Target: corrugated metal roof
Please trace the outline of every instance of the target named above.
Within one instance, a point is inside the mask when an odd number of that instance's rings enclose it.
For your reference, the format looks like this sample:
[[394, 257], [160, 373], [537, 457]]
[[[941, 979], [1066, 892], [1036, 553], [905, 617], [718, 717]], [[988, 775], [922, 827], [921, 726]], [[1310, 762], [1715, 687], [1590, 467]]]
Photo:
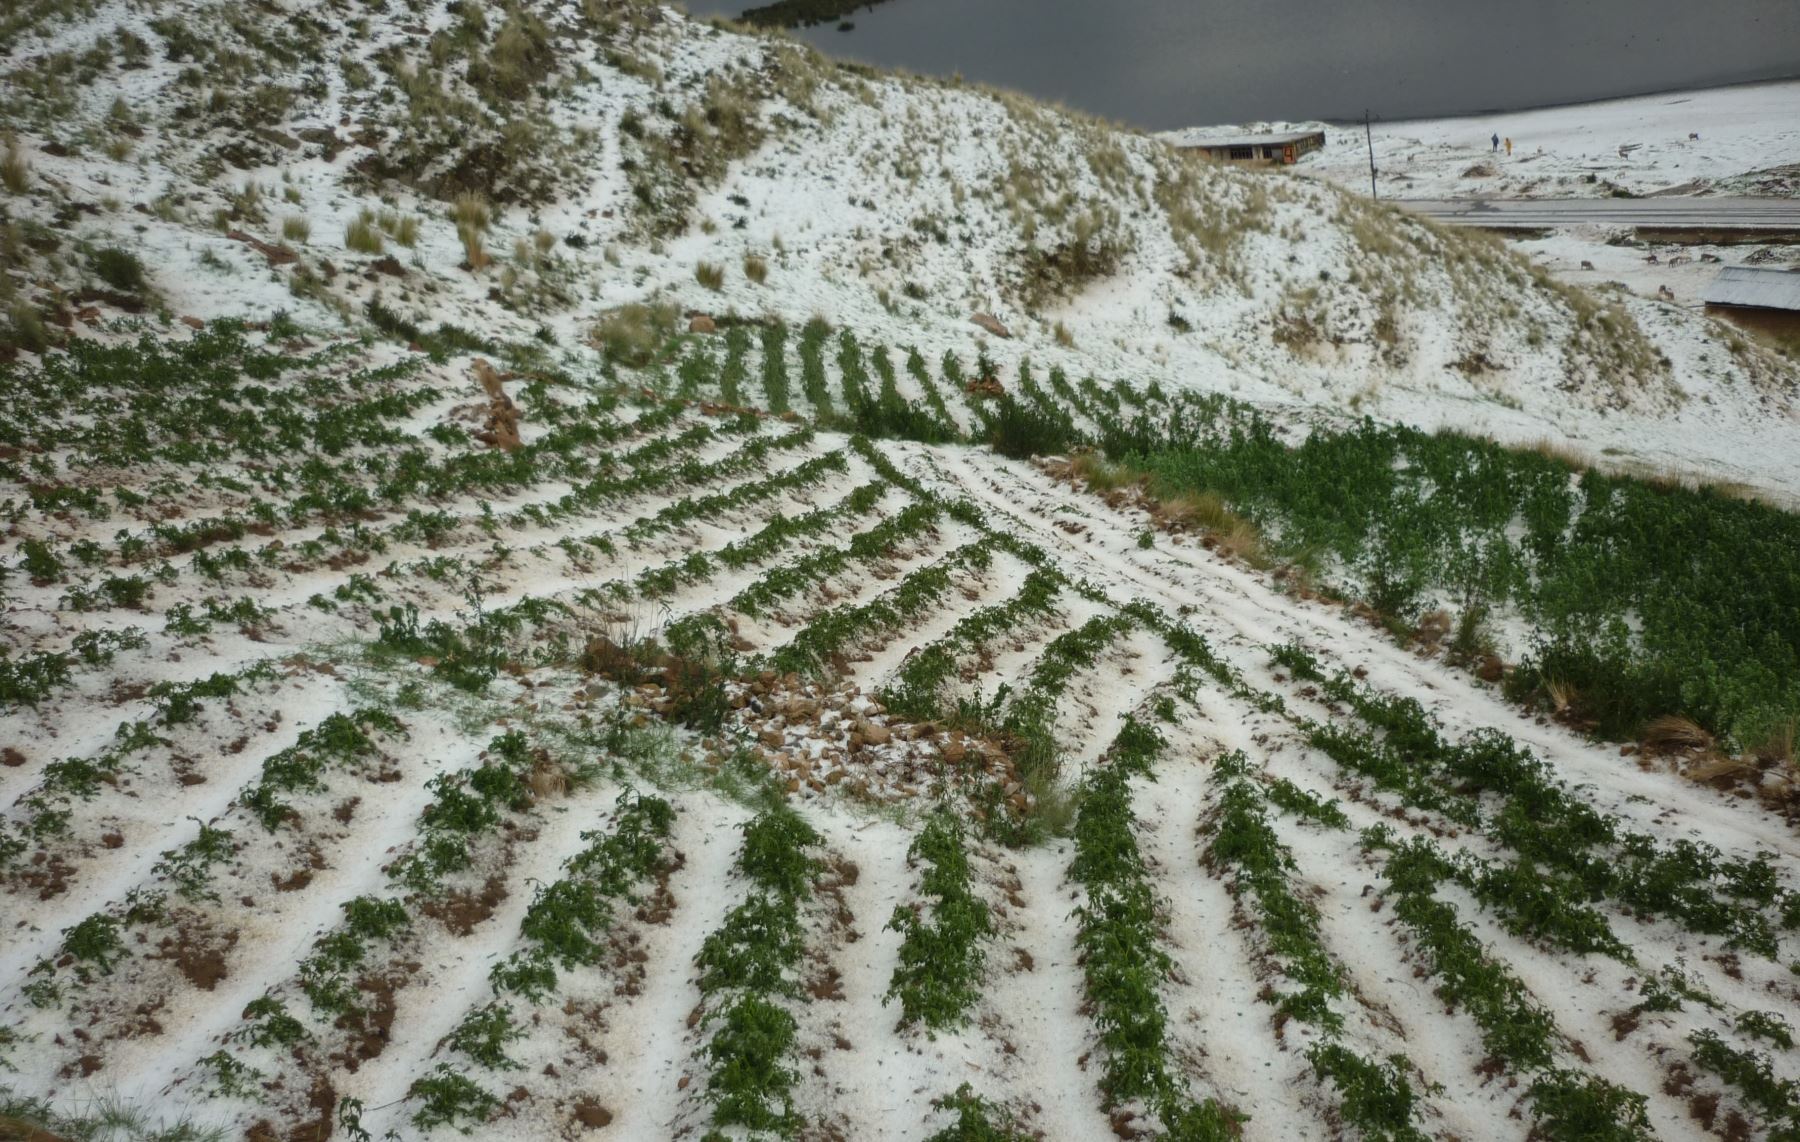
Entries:
[[1321, 135], [1322, 131], [1313, 130], [1274, 134], [1238, 135], [1196, 137], [1176, 137], [1175, 146], [1182, 148], [1218, 148], [1236, 146], [1271, 146], [1282, 145]]
[[1703, 301], [1708, 304], [1800, 311], [1800, 272], [1750, 267], [1728, 267], [1722, 269], [1703, 295]]

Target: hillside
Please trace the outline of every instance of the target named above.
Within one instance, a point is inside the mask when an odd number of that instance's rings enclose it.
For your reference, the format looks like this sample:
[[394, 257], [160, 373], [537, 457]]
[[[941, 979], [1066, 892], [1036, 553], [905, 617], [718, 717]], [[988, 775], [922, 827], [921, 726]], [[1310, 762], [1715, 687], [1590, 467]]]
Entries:
[[840, 68], [798, 49], [637, 5], [39, 3], [5, 16], [7, 405], [0, 441], [6, 623], [0, 669], [0, 852], [8, 938], [0, 948], [0, 1132], [30, 1121], [69, 1137], [933, 1138], [1786, 1138], [1799, 1131], [1795, 728], [1800, 696], [1800, 519], [1750, 494], [1792, 494], [1793, 366], [1682, 311], [1565, 289], [1493, 245], [1378, 210], [1328, 186], [1189, 163], [1151, 140], [993, 92]]
[[[1007, 368], [1021, 355], [1075, 374], [1133, 378], [1232, 395], [1263, 406], [1458, 427], [1521, 443], [1550, 438], [1616, 462], [1794, 493], [1795, 369], [1684, 311], [1620, 294], [1575, 295], [1475, 236], [1440, 233], [1309, 181], [1246, 174], [1179, 160], [1158, 143], [1000, 94], [837, 69], [798, 47], [734, 36], [641, 7], [595, 2], [542, 19], [460, 16], [432, 7], [382, 18], [341, 6], [264, 10], [178, 5], [150, 18], [130, 6], [93, 5], [89, 19], [11, 34], [7, 114], [26, 191], [8, 196], [15, 293], [55, 320], [69, 317], [60, 297], [98, 285], [85, 253], [115, 239], [143, 253], [160, 309], [181, 317], [263, 316], [282, 308], [308, 324], [358, 317], [376, 296], [404, 318], [456, 324], [508, 342], [543, 330], [574, 353], [601, 312], [661, 298], [686, 310], [825, 319], [936, 357], [971, 345], [971, 313], [990, 312], [1015, 336], [988, 349]], [[476, 273], [445, 205], [467, 191], [489, 203]], [[345, 234], [365, 211], [407, 231], [378, 255], [345, 249]], [[702, 263], [720, 270], [717, 291], [695, 279]], [[768, 269], [760, 284], [745, 275], [746, 256]]]

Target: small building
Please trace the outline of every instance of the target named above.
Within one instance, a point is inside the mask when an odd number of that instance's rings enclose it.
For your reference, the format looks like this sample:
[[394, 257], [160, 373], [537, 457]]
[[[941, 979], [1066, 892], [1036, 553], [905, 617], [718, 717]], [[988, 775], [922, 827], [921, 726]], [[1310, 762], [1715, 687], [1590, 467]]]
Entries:
[[1754, 267], [1728, 267], [1721, 270], [1701, 296], [1707, 312], [1730, 319], [1737, 324], [1786, 338], [1800, 335], [1800, 272]]
[[1239, 163], [1292, 165], [1303, 155], [1325, 148], [1327, 135], [1321, 130], [1269, 134], [1251, 134], [1232, 136], [1181, 138], [1174, 143], [1178, 149], [1203, 152], [1218, 160]]

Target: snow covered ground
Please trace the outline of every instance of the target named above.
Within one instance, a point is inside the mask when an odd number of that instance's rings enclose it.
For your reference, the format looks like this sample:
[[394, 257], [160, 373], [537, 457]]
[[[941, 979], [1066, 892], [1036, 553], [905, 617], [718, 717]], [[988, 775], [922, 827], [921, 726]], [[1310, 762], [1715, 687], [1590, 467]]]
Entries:
[[[1765, 194], [1791, 197], [1800, 192], [1800, 80], [1691, 91], [1466, 118], [1373, 123], [1372, 138], [1379, 185], [1383, 197], [1431, 199], [1470, 197], [1594, 197], [1612, 194]], [[1298, 166], [1352, 189], [1368, 190], [1369, 153], [1362, 124], [1279, 123], [1230, 128], [1195, 127], [1164, 136], [1176, 140], [1245, 131], [1321, 128], [1328, 130], [1328, 148], [1305, 157]], [[1493, 144], [1495, 135], [1513, 142], [1511, 154]]]
[[[343, 1135], [700, 1138], [721, 1112], [713, 1078], [751, 1073], [790, 1092], [808, 1139], [929, 1138], [964, 1082], [1037, 1138], [1142, 1137], [1204, 1102], [1250, 1114], [1247, 1138], [1329, 1137], [1385, 1112], [1433, 1137], [1540, 1138], [1559, 1127], [1554, 1095], [1603, 1100], [1654, 1135], [1771, 1133], [1785, 1122], [1757, 1093], [1794, 1090], [1792, 934], [1800, 846], [1777, 814], [1505, 704], [1494, 689], [1117, 491], [1107, 495], [979, 444], [988, 411], [967, 388], [985, 357], [1010, 387], [1058, 371], [1102, 407], [1171, 416], [1170, 392], [1236, 395], [1295, 432], [1361, 415], [1578, 448], [1598, 461], [1800, 495], [1796, 370], [1676, 303], [1569, 290], [1482, 237], [1447, 233], [1314, 180], [1185, 162], [1158, 142], [986, 90], [864, 73], [642, 5], [528, 3], [506, 16], [441, 3], [321, 20], [314, 5], [103, 1], [8, 35], [7, 368], [5, 663], [21, 701], [1, 713], [0, 1087], [76, 1112], [113, 1096], [262, 1140]], [[937, 801], [966, 821], [970, 889], [995, 922], [966, 1021], [927, 1035], [884, 1000], [905, 953], [899, 910], [932, 913], [910, 846]], [[740, 829], [775, 799], [818, 830], [812, 892], [791, 905], [792, 955], [765, 984], [775, 1015], [737, 1039], [713, 981], [740, 909], [762, 899]], [[1373, 773], [1380, 713], [1271, 658], [1279, 643], [1366, 684], [1358, 700], [1411, 699], [1447, 743], [1489, 729], [1545, 765], [1477, 795], [1442, 762]], [[1102, 847], [1141, 849], [1138, 892], [1101, 890], [1069, 837], [1013, 848], [1005, 825], [1146, 745], [1157, 753]], [[854, 442], [835, 427], [877, 389], [953, 443]], [[635, 880], [613, 863], [637, 792], [667, 797], [674, 818]], [[1281, 845], [1260, 878], [1220, 836], [1228, 800]], [[152, 347], [72, 368], [30, 334], [33, 315], [63, 336]], [[1102, 977], [1106, 907], [1138, 905], [1138, 960]], [[1107, 1048], [1124, 993], [1164, 1014], [1142, 1055]], [[1589, 831], [1546, 853], [1508, 824], [1559, 806]], [[1063, 771], [1028, 781], [1019, 718], [1035, 710]], [[1456, 864], [1404, 908], [1399, 846]], [[1541, 876], [1598, 878], [1544, 916]], [[1769, 1055], [1770, 1086], [1702, 1048], [1716, 1039], [1738, 1059]], [[769, 1072], [750, 1065], [787, 1016], [793, 1040]], [[210, 319], [264, 321], [237, 347]], [[1623, 942], [1605, 954], [1580, 943], [1595, 923]], [[919, 676], [935, 707], [899, 714]], [[1151, 1068], [1155, 1095], [1115, 1093]]]

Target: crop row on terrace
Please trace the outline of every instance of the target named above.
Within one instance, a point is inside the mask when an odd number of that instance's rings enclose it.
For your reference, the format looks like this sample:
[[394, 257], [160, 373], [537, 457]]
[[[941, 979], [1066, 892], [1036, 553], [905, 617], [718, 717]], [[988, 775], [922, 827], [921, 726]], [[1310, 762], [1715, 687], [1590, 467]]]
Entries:
[[[1668, 845], [1595, 809], [1569, 791], [1539, 758], [1496, 731], [1479, 732], [1460, 742], [1447, 742], [1415, 701], [1382, 695], [1346, 676], [1326, 679], [1303, 648], [1276, 647], [1276, 661], [1319, 683], [1329, 696], [1348, 705], [1378, 735], [1315, 724], [1304, 726], [1312, 742], [1333, 759], [1399, 794], [1407, 804], [1439, 812], [1460, 825], [1481, 828], [1520, 859], [1515, 880], [1494, 869], [1463, 870], [1477, 894], [1525, 911], [1514, 922], [1580, 951], [1621, 949], [1581, 906], [1584, 901], [1614, 899], [1645, 915], [1667, 915], [1692, 931], [1725, 937], [1727, 943], [1774, 959], [1779, 953], [1779, 930], [1800, 928], [1800, 895], [1782, 887], [1769, 854], [1728, 859], [1711, 844], [1683, 838]], [[1541, 889], [1529, 887], [1540, 878], [1556, 878]]]
[[[637, 901], [642, 882], [668, 866], [667, 845], [674, 813], [666, 799], [628, 792], [619, 796], [610, 830], [583, 832], [588, 846], [565, 863], [563, 877], [537, 886], [519, 927], [521, 947], [494, 965], [489, 974], [495, 999], [467, 1013], [446, 1041], [447, 1048], [495, 1075], [521, 1067], [508, 1053], [508, 1044], [525, 1034], [508, 996], [538, 1007], [557, 995], [560, 970], [597, 965], [603, 954], [602, 940], [615, 923], [619, 906]], [[419, 1101], [412, 1122], [425, 1130], [439, 1124], [482, 1123], [500, 1104], [499, 1098], [467, 1076], [467, 1064], [441, 1063], [414, 1083], [410, 1093]]]
[[[1023, 467], [965, 465], [962, 451], [876, 443], [938, 434], [1140, 443], [1172, 430], [1225, 435], [1254, 418], [1222, 403], [1025, 371], [1000, 394], [970, 392], [953, 355], [937, 375], [913, 352], [903, 373], [885, 348], [810, 328], [776, 339], [791, 406], [810, 409], [824, 385], [837, 422], [865, 437], [684, 402], [756, 387], [755, 329], [731, 327], [722, 362], [676, 366], [665, 397], [522, 390], [535, 469], [457, 433], [434, 433], [381, 394], [411, 391], [413, 373], [369, 381], [370, 424], [411, 423], [420, 455], [377, 474], [364, 461], [389, 447], [373, 429], [290, 484], [267, 518], [232, 491], [199, 495], [171, 475], [200, 465], [163, 456], [144, 480], [94, 502], [139, 522], [112, 544], [78, 491], [17, 510], [34, 543], [16, 562], [48, 572], [21, 594], [48, 607], [73, 589], [105, 597], [103, 567], [150, 583], [141, 612], [112, 603], [58, 617], [96, 636], [15, 664], [42, 721], [93, 710], [85, 745], [10, 781], [25, 794], [6, 832], [13, 859], [52, 854], [114, 898], [32, 904], [22, 875], [6, 888], [49, 926], [33, 940], [5, 1018], [38, 1035], [64, 1014], [104, 1028], [147, 986], [184, 1004], [187, 986], [146, 947], [189, 934], [216, 940], [234, 899], [273, 868], [322, 925], [299, 940], [300, 962], [251, 991], [253, 1010], [184, 1060], [183, 1081], [223, 1105], [299, 1122], [307, 1078], [268, 1090], [289, 1068], [338, 1080], [345, 1122], [384, 1112], [402, 1132], [504, 1129], [513, 1113], [568, 1127], [561, 1079], [537, 1073], [586, 1022], [655, 1023], [620, 975], [614, 1011], [603, 996], [641, 929], [620, 914], [668, 864], [668, 808], [721, 790], [762, 807], [768, 772], [820, 745], [846, 781], [805, 795], [809, 815], [927, 789], [945, 808], [909, 822], [911, 870], [866, 930], [897, 1027], [852, 1030], [857, 1046], [806, 1055], [823, 1014], [807, 1005], [801, 965], [844, 954], [806, 880], [816, 846], [793, 811], [771, 808], [746, 830], [730, 912], [694, 924], [678, 963], [644, 963], [658, 995], [680, 997], [701, 944], [698, 1024], [656, 1030], [697, 1073], [651, 1101], [726, 1135], [868, 1121], [842, 1086], [879, 1061], [928, 1060], [914, 1096], [937, 1106], [942, 1137], [1027, 1137], [1071, 1103], [1178, 1137], [1257, 1135], [1257, 1108], [1218, 1087], [1177, 1020], [1196, 1018], [1168, 928], [1193, 869], [1144, 858], [1131, 802], [1149, 779], [1186, 783], [1208, 868], [1227, 885], [1260, 982], [1274, 1051], [1284, 1022], [1308, 1040], [1298, 1105], [1366, 1135], [1405, 1138], [1436, 1128], [1445, 1063], [1366, 1029], [1343, 917], [1324, 923], [1313, 858], [1328, 851], [1368, 865], [1424, 990], [1443, 997], [1432, 1025], [1479, 1042], [1517, 1094], [1493, 1093], [1544, 1138], [1640, 1134], [1670, 1097], [1583, 1060], [1530, 965], [1644, 980], [1618, 1009], [1651, 1025], [1617, 1052], [1672, 1060], [1774, 1137], [1789, 1119], [1792, 1032], [1776, 991], [1797, 907], [1781, 861], [1600, 810], [1536, 751], [1493, 731], [1457, 736], [1374, 679], [1331, 674], [1299, 644], [1275, 649], [1276, 689], [1265, 689], [1264, 650], [1209, 623], [1210, 597], [1171, 575], [1146, 599], [1150, 563], [1178, 550], [1110, 550], [1140, 524], [1081, 509], [1030, 530], [988, 504], [1052, 483]], [[1001, 1045], [1014, 1030], [992, 997], [1029, 995], [1037, 979], [997, 948], [1022, 908], [1033, 930], [1069, 937], [1092, 1035], [1073, 1005], [1026, 1054], [1067, 1063], [1092, 1044], [1082, 1093], [1033, 1091]], [[1173, 758], [1162, 740], [1179, 699], [1218, 717], [1217, 701], [1258, 716], [1289, 753]], [[1013, 899], [975, 843], [1029, 844], [1073, 827], [1075, 915], [1049, 890]], [[619, 800], [610, 827], [580, 834], [538, 790], [628, 778], [660, 786]], [[397, 1036], [394, 1088], [346, 1078], [341, 1068], [390, 1009], [400, 990]], [[426, 949], [481, 967], [453, 1010], [420, 1022], [439, 962]], [[155, 677], [170, 650], [193, 668], [111, 708], [95, 683], [108, 669]], [[470, 939], [448, 911], [507, 891], [517, 904]], [[356, 797], [402, 804], [398, 833], [333, 817]], [[328, 361], [273, 368], [271, 387], [363, 374]], [[148, 814], [195, 796], [224, 811], [169, 829]], [[694, 757], [637, 758], [629, 734], [668, 734]], [[194, 754], [216, 789], [176, 789], [177, 760]], [[845, 795], [901, 756], [927, 770]], [[209, 471], [265, 489], [228, 446]], [[1691, 938], [1709, 953], [1682, 975], [1664, 945]], [[991, 1047], [995, 1065], [963, 1088], [964, 1063]], [[367, 494], [387, 519], [333, 515]], [[832, 823], [833, 848], [856, 857], [857, 832]], [[601, 643], [647, 611], [642, 639]], [[857, 411], [900, 402], [911, 412], [864, 422]], [[1007, 860], [1058, 863], [1055, 851], [1025, 847]], [[986, 471], [1005, 473], [988, 499], [970, 487]], [[280, 741], [267, 713], [300, 710]], [[129, 1049], [109, 1026], [95, 1057]], [[162, 855], [120, 880], [143, 844]], [[122, 822], [123, 854], [99, 842]], [[239, 593], [194, 595], [199, 580]]]
[[[1293, 446], [1261, 415], [1223, 399], [1071, 380], [1053, 369], [1046, 388], [1025, 361], [1010, 392], [969, 395], [977, 436], [1007, 455], [1024, 457], [1095, 446], [1134, 478], [1147, 477], [1160, 498], [1213, 497], [1258, 528], [1272, 555], [1363, 599], [1399, 629], [1412, 630], [1430, 612], [1451, 611], [1456, 653], [1472, 659], [1488, 652], [1498, 616], [1517, 613], [1532, 633], [1507, 690], [1519, 700], [1554, 701], [1562, 716], [1609, 736], [1633, 738], [1658, 716], [1684, 715], [1766, 763], [1791, 761], [1793, 726], [1800, 713], [1800, 631], [1787, 618], [1800, 613], [1800, 584], [1788, 553], [1800, 540], [1792, 514], [1718, 492], [1573, 468], [1562, 458], [1463, 436], [1372, 424], [1313, 432]], [[945, 419], [938, 385], [915, 352], [908, 360], [918, 393], [919, 423], [898, 415], [854, 424], [864, 434], [933, 442]], [[868, 388], [862, 350], [845, 330], [839, 368], [847, 401]], [[963, 393], [968, 381], [953, 355], [941, 367], [947, 385]], [[823, 361], [814, 360], [815, 387], [827, 391]], [[1669, 560], [1670, 550], [1691, 551], [1692, 558]]]
[[1074, 829], [1075, 855], [1068, 876], [1083, 889], [1084, 901], [1075, 911], [1086, 987], [1104, 1059], [1100, 1083], [1107, 1108], [1127, 1122], [1141, 1115], [1158, 1120], [1169, 1137], [1199, 1141], [1232, 1137], [1237, 1115], [1211, 1098], [1195, 1100], [1169, 1057], [1166, 1030], [1168, 1018], [1159, 983], [1174, 966], [1160, 942], [1158, 912], [1169, 905], [1156, 899], [1135, 839], [1130, 787], [1131, 778], [1149, 773], [1164, 743], [1154, 728], [1128, 717], [1107, 755], [1087, 779]]
[[809, 897], [816, 864], [809, 851], [822, 843], [816, 831], [791, 810], [782, 805], [766, 810], [746, 824], [735, 871], [748, 883], [744, 898], [706, 940], [697, 959], [706, 1010], [700, 1022], [710, 1035], [703, 1052], [711, 1067], [705, 1090], [714, 1129], [707, 1136], [724, 1138], [723, 1130], [732, 1127], [782, 1137], [796, 1137], [801, 1124], [791, 1093], [799, 1077], [793, 1066], [798, 1023], [785, 1004], [801, 995], [797, 974], [805, 946], [801, 908]]
[[[1294, 892], [1289, 875], [1294, 859], [1275, 833], [1263, 804], [1266, 795], [1250, 778], [1249, 760], [1240, 753], [1216, 760], [1212, 780], [1220, 790], [1206, 853], [1207, 862], [1231, 876], [1234, 894], [1251, 902], [1266, 953], [1273, 958], [1292, 990], [1265, 992], [1280, 1016], [1313, 1025], [1320, 1034], [1306, 1053], [1316, 1075], [1340, 1091], [1342, 1118], [1369, 1137], [1414, 1140], [1426, 1137], [1417, 1124], [1417, 1096], [1403, 1056], [1374, 1061], [1343, 1041], [1344, 1018], [1340, 1009], [1346, 989], [1342, 970], [1321, 939], [1316, 907]], [[1332, 805], [1306, 801], [1305, 808], [1313, 816], [1329, 824], [1341, 823], [1342, 813]]]

